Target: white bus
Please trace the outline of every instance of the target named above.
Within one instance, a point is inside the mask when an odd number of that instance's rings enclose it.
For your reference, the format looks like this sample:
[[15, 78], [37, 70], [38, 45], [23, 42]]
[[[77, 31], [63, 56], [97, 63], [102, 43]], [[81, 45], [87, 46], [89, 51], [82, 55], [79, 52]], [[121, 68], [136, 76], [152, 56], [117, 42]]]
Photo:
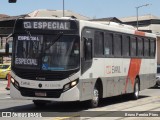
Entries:
[[156, 37], [154, 34], [141, 32], [126, 26], [113, 23], [106, 24], [89, 21], [78, 20], [70, 18], [26, 18], [24, 19], [18, 19], [16, 22], [13, 38], [13, 42], [11, 82], [11, 97], [17, 99], [27, 99], [32, 100], [36, 106], [41, 106], [50, 101], [68, 102], [69, 101], [89, 101], [90, 107], [97, 107], [101, 98], [103, 98], [125, 94], [129, 93], [134, 99], [138, 99], [139, 95], [139, 91], [151, 87], [155, 85], [156, 81], [156, 70], [157, 66], [156, 47]]

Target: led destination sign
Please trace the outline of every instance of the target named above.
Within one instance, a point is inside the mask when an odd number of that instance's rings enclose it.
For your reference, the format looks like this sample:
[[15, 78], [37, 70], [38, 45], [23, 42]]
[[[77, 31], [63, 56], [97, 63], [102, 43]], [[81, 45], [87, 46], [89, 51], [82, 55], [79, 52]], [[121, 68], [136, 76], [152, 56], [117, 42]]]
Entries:
[[62, 21], [27, 21], [23, 22], [23, 27], [26, 29], [39, 29], [54, 30], [69, 30], [70, 28], [70, 22]]

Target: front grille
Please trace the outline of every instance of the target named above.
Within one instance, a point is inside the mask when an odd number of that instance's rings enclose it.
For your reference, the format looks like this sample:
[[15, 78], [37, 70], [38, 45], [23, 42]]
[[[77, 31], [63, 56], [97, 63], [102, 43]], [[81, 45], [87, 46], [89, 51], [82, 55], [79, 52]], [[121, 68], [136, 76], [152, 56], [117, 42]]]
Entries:
[[59, 71], [60, 72], [53, 71], [55, 72], [51, 71], [44, 71], [38, 70], [26, 69], [28, 70], [24, 69], [26, 70], [15, 68], [13, 68], [13, 70], [17, 76], [19, 76], [21, 78], [31, 80], [40, 80], [45, 81], [43, 80], [47, 81], [62, 80], [67, 78], [74, 72], [72, 71], [63, 71], [65, 72]]
[[[63, 91], [62, 89], [52, 90], [48, 90], [44, 89], [46, 90], [42, 89], [44, 90], [40, 89], [36, 89], [22, 88], [21, 86], [20, 91], [21, 95], [27, 97], [36, 97], [51, 98], [59, 98]], [[38, 92], [46, 93], [46, 96], [36, 96], [35, 93]]]

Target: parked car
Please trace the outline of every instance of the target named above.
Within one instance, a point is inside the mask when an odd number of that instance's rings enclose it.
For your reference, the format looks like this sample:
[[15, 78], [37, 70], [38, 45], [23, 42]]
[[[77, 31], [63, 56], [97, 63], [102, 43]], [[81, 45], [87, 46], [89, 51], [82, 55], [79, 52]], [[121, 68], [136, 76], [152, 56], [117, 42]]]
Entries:
[[7, 78], [9, 73], [11, 69], [11, 65], [9, 64], [0, 64], [0, 78], [8, 80], [7, 79], [9, 78]]
[[156, 80], [156, 86], [160, 86], [160, 65], [157, 65], [157, 73], [156, 78], [157, 82]]

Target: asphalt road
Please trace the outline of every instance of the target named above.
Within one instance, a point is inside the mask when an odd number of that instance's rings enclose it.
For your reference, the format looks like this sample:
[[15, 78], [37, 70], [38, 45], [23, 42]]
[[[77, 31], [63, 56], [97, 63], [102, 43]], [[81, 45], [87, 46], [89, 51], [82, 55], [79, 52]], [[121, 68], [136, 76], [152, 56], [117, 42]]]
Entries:
[[[40, 113], [45, 116], [45, 117], [41, 118], [30, 118], [29, 120], [33, 119], [36, 120], [53, 120], [70, 119], [68, 118], [64, 118], [64, 116], [69, 116], [69, 117], [76, 116], [81, 116], [81, 118], [77, 117], [78, 118], [74, 118], [75, 120], [80, 119], [100, 120], [99, 119], [105, 120], [106, 118], [111, 120], [116, 119], [116, 120], [127, 119], [131, 120], [133, 119], [138, 120], [142, 118], [145, 119], [151, 120], [151, 118], [158, 119], [156, 120], [160, 119], [160, 112], [157, 113], [157, 111], [160, 111], [160, 87], [147, 89], [140, 92], [140, 99], [139, 99], [135, 101], [130, 99], [127, 95], [114, 97], [103, 99], [100, 105], [100, 107], [92, 109], [88, 108], [86, 104], [86, 103], [73, 102], [69, 103], [51, 103], [46, 106], [42, 108], [36, 108], [32, 102], [33, 101], [27, 100], [13, 100], [10, 96], [10, 92], [6, 90], [5, 89], [7, 82], [1, 79], [0, 84], [0, 112], [10, 112], [15, 113], [13, 112], [20, 113]], [[156, 112], [144, 113], [140, 112], [143, 111], [154, 111]], [[7, 118], [8, 119], [17, 120], [22, 118], [18, 118], [14, 117], [16, 118]], [[134, 115], [139, 115], [138, 111], [141, 113], [139, 117], [135, 117]], [[149, 117], [145, 116], [145, 114], [150, 114], [151, 116]], [[0, 120], [2, 119], [6, 120], [6, 119], [1, 117]], [[128, 117], [131, 116], [132, 114], [132, 117]], [[118, 112], [121, 111], [123, 112]]]

